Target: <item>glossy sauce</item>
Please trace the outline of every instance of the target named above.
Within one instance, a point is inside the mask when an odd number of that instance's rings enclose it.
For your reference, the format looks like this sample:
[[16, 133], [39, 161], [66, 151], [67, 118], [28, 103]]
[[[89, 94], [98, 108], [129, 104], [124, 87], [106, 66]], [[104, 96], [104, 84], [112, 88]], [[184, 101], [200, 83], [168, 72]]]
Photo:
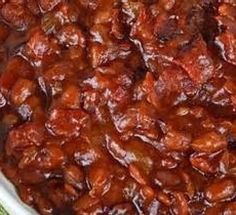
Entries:
[[150, 0], [146, 1], [122, 0], [11, 0], [0, 2], [0, 72], [0, 168], [14, 185], [23, 201], [36, 209], [40, 214], [114, 215], [200, 215], [231, 215], [236, 214], [236, 36], [236, 2], [232, 0]]

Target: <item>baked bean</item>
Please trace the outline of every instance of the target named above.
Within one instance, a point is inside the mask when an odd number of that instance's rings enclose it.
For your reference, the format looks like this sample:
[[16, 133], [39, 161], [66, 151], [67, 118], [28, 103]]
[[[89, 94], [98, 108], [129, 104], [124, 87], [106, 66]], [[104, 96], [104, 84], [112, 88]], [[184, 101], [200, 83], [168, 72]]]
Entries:
[[71, 109], [76, 109], [80, 108], [80, 90], [78, 89], [79, 88], [73, 85], [71, 85], [67, 87], [66, 88], [64, 92], [61, 97], [60, 101], [62, 104], [64, 106]]
[[35, 147], [30, 148], [25, 150], [23, 154], [23, 156], [19, 163], [19, 168], [35, 168], [41, 170], [52, 170], [56, 169], [61, 165], [63, 165], [65, 161], [65, 157], [63, 152], [58, 146], [54, 145], [48, 145], [48, 146], [41, 148], [38, 152]]
[[91, 196], [97, 196], [104, 195], [110, 188], [110, 177], [111, 179], [112, 175], [110, 175], [109, 169], [105, 169], [103, 166], [99, 167], [100, 166], [96, 167], [92, 167], [89, 172], [88, 179], [89, 182], [91, 187], [91, 191], [89, 192]]
[[162, 187], [175, 186], [181, 183], [181, 179], [180, 178], [177, 174], [171, 172], [173, 171], [169, 170], [171, 171], [166, 170], [162, 171], [164, 170], [159, 170], [155, 175], [155, 176], [154, 180], [156, 184]]
[[194, 150], [200, 152], [213, 153], [219, 150], [223, 149], [227, 147], [227, 143], [226, 139], [225, 139], [215, 132], [212, 132], [205, 134], [193, 141], [191, 145]]
[[129, 171], [131, 176], [139, 183], [143, 185], [146, 185], [147, 183], [145, 179], [142, 175], [142, 174], [135, 165], [131, 164], [129, 166]]
[[43, 12], [47, 12], [51, 10], [58, 4], [62, 1], [60, 0], [39, 0], [39, 5], [41, 9]]
[[84, 181], [84, 175], [82, 171], [79, 167], [73, 165], [69, 165], [71, 166], [66, 167], [64, 171], [64, 176], [66, 183], [67, 183], [75, 187], [75, 188], [82, 189], [83, 189]]
[[216, 206], [214, 207], [210, 207], [206, 209], [205, 214], [208, 215], [222, 214], [222, 210], [221, 206]]
[[26, 148], [32, 146], [41, 146], [44, 140], [44, 129], [40, 124], [36, 123], [29, 122], [27, 123], [26, 123], [17, 128], [12, 129], [9, 134], [8, 136], [6, 148], [8, 154], [12, 154], [17, 153], [22, 151]]
[[227, 204], [225, 208], [224, 209], [223, 215], [232, 215], [236, 213], [236, 203], [234, 202]]
[[207, 188], [205, 192], [205, 195], [208, 201], [211, 202], [223, 201], [233, 197], [235, 195], [235, 191], [236, 187], [235, 188], [235, 183], [233, 180], [229, 179], [223, 179], [214, 183]]
[[58, 47], [58, 42], [56, 39], [47, 37], [42, 30], [34, 30], [29, 40], [26, 44], [23, 53], [24, 51], [24, 54], [31, 62], [34, 66], [40, 66], [43, 60], [50, 62], [51, 62], [52, 59], [56, 58], [56, 57], [60, 52], [59, 45]]
[[43, 196], [38, 193], [34, 193], [36, 194], [33, 194], [34, 201], [39, 211], [42, 215], [49, 215], [53, 213], [53, 210], [52, 203], [48, 201], [48, 199], [43, 198]]
[[85, 37], [82, 32], [79, 28], [78, 26], [74, 25], [65, 25], [56, 33], [57, 37], [60, 43], [68, 47], [71, 46], [75, 46], [80, 45], [81, 47], [85, 47], [85, 41], [86, 43]]
[[99, 199], [95, 198], [96, 197], [92, 197], [89, 195], [84, 195], [78, 199], [76, 203], [75, 201], [74, 207], [74, 210], [79, 213], [83, 213], [87, 211], [86, 210], [93, 207], [94, 206], [95, 206], [99, 203]]
[[40, 13], [40, 9], [36, 0], [26, 0], [26, 4], [28, 9], [29, 9], [31, 13], [35, 15], [39, 15]]
[[81, 128], [85, 127], [87, 123], [87, 115], [80, 110], [70, 110], [56, 109], [51, 112], [49, 120], [46, 124], [46, 126], [51, 133], [56, 136], [63, 136], [68, 137], [79, 136]]
[[35, 20], [34, 16], [23, 6], [18, 4], [10, 3], [6, 3], [1, 9], [1, 14], [4, 19], [11, 25], [18, 30], [22, 31], [27, 30], [33, 23], [34, 25]]
[[34, 77], [34, 73], [32, 68], [24, 59], [17, 57], [13, 57], [8, 63], [3, 73], [0, 78], [0, 85], [1, 91], [4, 95], [9, 93], [7, 92], [12, 88], [16, 81], [20, 78], [28, 79], [32, 79]]
[[16, 82], [11, 90], [11, 100], [14, 105], [18, 106], [22, 104], [27, 98], [33, 95], [35, 91], [35, 87], [33, 82], [29, 80], [25, 79], [20, 79], [16, 81]]
[[109, 211], [109, 215], [132, 215], [130, 214], [136, 215], [135, 208], [134, 210], [133, 206], [127, 203], [128, 204], [122, 204], [116, 205], [112, 208], [113, 209]]
[[174, 209], [176, 209], [175, 214], [181, 215], [185, 215], [189, 214], [189, 210], [188, 206], [187, 201], [183, 193], [174, 193], [175, 201], [176, 208]]
[[190, 146], [191, 138], [187, 136], [189, 135], [182, 134], [178, 132], [174, 131], [169, 131], [165, 137], [163, 141], [165, 146], [168, 149], [166, 150], [179, 151], [183, 151], [187, 150]]

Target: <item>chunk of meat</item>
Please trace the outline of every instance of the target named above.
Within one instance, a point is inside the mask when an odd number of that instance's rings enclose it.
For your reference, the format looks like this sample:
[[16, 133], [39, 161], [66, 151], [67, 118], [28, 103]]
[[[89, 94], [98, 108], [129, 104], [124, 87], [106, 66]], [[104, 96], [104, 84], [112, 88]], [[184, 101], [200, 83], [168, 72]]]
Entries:
[[[151, 10], [144, 7], [140, 11], [138, 18], [132, 28], [130, 33], [131, 37], [140, 41], [139, 47], [141, 52], [144, 52], [146, 56], [145, 59], [147, 65], [150, 70], [154, 72], [165, 70], [166, 65], [174, 63], [176, 67], [181, 67], [195, 84], [201, 85], [214, 76], [215, 69], [213, 61], [207, 49], [207, 45], [200, 34], [196, 33], [196, 35], [190, 35], [188, 27], [181, 26], [186, 21], [184, 15], [181, 20], [177, 19], [172, 16], [168, 17], [166, 13], [158, 14], [152, 14]], [[159, 40], [158, 42], [155, 36], [156, 35]]]

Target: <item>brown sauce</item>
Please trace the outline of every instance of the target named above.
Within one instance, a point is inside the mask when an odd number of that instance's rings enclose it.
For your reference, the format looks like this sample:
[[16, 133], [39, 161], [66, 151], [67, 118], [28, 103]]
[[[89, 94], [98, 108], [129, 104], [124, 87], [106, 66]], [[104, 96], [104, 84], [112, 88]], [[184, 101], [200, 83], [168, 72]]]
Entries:
[[0, 168], [15, 186], [22, 200], [43, 215], [53, 214], [58, 215], [188, 215], [236, 215], [236, 4], [235, 0], [54, 0], [7, 0], [0, 3]]

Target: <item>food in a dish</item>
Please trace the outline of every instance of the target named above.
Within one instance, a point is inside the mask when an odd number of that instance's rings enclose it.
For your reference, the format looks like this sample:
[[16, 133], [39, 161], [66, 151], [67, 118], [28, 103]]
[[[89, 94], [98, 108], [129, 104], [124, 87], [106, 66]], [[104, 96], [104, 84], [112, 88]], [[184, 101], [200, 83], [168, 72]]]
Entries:
[[198, 215], [236, 215], [236, 0], [231, 0], [1, 0], [0, 5], [0, 135], [0, 168], [15, 186], [22, 200], [43, 215]]

